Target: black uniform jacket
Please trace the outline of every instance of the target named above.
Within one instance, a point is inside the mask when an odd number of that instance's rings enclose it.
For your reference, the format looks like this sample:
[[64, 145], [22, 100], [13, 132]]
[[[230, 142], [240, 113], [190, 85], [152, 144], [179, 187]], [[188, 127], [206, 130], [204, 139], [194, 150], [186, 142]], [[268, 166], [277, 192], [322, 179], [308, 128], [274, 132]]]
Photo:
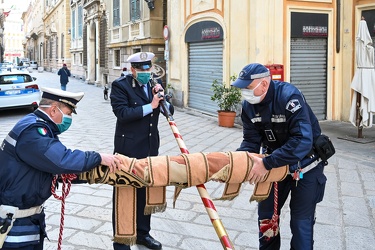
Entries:
[[[114, 113], [117, 118], [114, 142], [114, 149], [115, 153], [120, 153], [130, 157], [141, 158], [158, 155], [158, 151], [160, 143], [158, 124], [160, 108], [153, 109], [153, 112], [143, 117], [143, 111], [142, 106], [151, 103], [153, 96], [151, 92], [151, 79], [148, 84], [148, 98], [132, 75], [128, 75], [119, 78], [112, 83], [112, 88], [110, 96], [112, 108]], [[164, 126], [168, 126], [167, 121]]]

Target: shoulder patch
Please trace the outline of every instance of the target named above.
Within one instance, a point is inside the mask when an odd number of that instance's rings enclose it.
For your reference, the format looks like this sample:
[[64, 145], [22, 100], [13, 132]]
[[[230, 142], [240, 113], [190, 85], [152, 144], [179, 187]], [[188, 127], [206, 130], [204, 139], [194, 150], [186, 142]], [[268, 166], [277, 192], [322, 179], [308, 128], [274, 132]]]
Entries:
[[296, 112], [296, 111], [302, 107], [298, 99], [293, 99], [289, 101], [286, 106], [286, 110], [290, 111], [292, 113]]
[[38, 130], [38, 133], [44, 136], [47, 135], [48, 132], [46, 128], [39, 127], [37, 130]]

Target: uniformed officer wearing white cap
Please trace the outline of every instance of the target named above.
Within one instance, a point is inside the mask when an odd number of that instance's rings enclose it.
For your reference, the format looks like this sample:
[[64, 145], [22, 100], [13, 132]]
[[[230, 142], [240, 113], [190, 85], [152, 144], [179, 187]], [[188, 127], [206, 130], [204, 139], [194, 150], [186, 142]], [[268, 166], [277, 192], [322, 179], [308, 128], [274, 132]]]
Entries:
[[[93, 151], [72, 150], [65, 147], [57, 136], [66, 131], [72, 123], [72, 115], [75, 111], [77, 103], [82, 99], [84, 92], [74, 93], [52, 88], [40, 88], [43, 92], [39, 107], [35, 112], [27, 115], [20, 120], [7, 135], [0, 146], [0, 188], [1, 192], [0, 199], [0, 222], [15, 219], [13, 225], [1, 223], [0, 228], [5, 230], [4, 225], [10, 230], [7, 234], [0, 234], [0, 246], [1, 250], [16, 249], [43, 249], [43, 243], [46, 236], [45, 227], [45, 215], [43, 211], [43, 204], [51, 195], [52, 178], [57, 174], [68, 174], [86, 172], [101, 164], [109, 166], [111, 172], [121, 167], [121, 159], [112, 154], [104, 154]], [[6, 211], [17, 211], [22, 208], [22, 216], [16, 212], [11, 214], [11, 219]]]
[[[121, 77], [113, 82], [110, 98], [113, 111], [117, 118], [114, 142], [114, 152], [139, 159], [151, 156], [157, 156], [160, 142], [158, 127], [158, 123], [160, 111], [159, 103], [163, 98], [164, 93], [161, 84], [154, 84], [152, 77], [152, 60], [155, 55], [150, 52], [139, 52], [129, 56], [128, 61], [131, 65], [131, 74]], [[137, 216], [136, 220], [137, 228], [137, 239], [136, 243], [143, 245], [151, 249], [161, 249], [162, 245], [150, 235], [150, 225], [151, 215], [144, 215], [146, 196], [145, 188], [137, 190]], [[113, 246], [115, 250], [130, 250], [130, 246], [114, 242]], [[113, 217], [114, 230], [116, 230], [116, 224], [127, 223], [126, 221], [115, 221]], [[173, 106], [165, 101], [170, 108], [171, 113], [173, 113]], [[161, 96], [157, 94], [160, 92]], [[116, 193], [116, 188], [114, 194]]]

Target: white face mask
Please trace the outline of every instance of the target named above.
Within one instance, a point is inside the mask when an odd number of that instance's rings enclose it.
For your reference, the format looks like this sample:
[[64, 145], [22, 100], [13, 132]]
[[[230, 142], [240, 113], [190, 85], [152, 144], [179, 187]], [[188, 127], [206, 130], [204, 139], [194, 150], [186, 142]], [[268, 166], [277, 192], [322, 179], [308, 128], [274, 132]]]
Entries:
[[262, 96], [266, 93], [266, 92], [260, 96], [255, 96], [254, 93], [255, 89], [257, 89], [260, 85], [263, 82], [259, 82], [257, 86], [253, 89], [252, 90], [245, 88], [246, 89], [241, 89], [241, 92], [244, 99], [251, 104], [259, 104], [261, 101]]

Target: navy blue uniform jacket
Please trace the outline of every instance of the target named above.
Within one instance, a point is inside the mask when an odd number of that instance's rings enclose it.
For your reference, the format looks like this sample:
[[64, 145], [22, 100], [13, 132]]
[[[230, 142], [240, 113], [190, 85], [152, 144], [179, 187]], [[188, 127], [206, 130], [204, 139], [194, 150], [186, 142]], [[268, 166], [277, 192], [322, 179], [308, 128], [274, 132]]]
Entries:
[[152, 94], [149, 80], [148, 98], [144, 92], [144, 91], [134, 79], [132, 75], [130, 74], [119, 78], [113, 82], [110, 96], [112, 108], [114, 113], [117, 118], [114, 142], [114, 149], [115, 153], [120, 153], [130, 157], [140, 158], [144, 158], [148, 156], [157, 156], [160, 143], [158, 125], [160, 110], [159, 108], [153, 109], [153, 112], [143, 117], [143, 112], [142, 105], [151, 103], [153, 95]]
[[87, 171], [99, 165], [101, 161], [100, 154], [95, 152], [75, 150], [67, 149], [59, 140], [58, 136], [59, 132], [56, 125], [46, 114], [37, 109], [35, 112], [26, 116], [19, 121], [9, 133], [7, 137], [2, 143], [0, 147], [0, 204], [13, 206], [23, 209], [41, 205], [51, 196], [51, 185], [54, 174], [73, 173], [77, 173]]
[[313, 147], [313, 142], [321, 133], [320, 126], [316, 117], [307, 103], [301, 92], [293, 85], [289, 83], [277, 81], [271, 81], [268, 91], [263, 101], [259, 104], [252, 105], [246, 101], [243, 102], [241, 118], [243, 122], [243, 141], [238, 151], [247, 151], [258, 154], [261, 146], [270, 154], [263, 159], [263, 163], [268, 170], [272, 168], [288, 165], [292, 165], [308, 156]]

